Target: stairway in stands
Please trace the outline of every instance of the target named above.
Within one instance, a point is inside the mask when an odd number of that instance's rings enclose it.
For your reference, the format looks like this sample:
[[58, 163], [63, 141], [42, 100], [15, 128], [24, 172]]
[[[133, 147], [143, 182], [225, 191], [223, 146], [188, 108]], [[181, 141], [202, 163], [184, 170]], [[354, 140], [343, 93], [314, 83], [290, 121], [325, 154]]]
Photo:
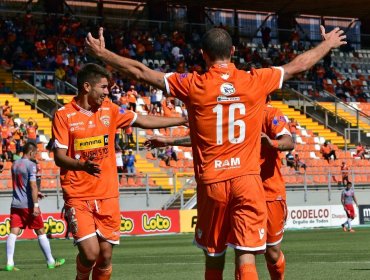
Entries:
[[310, 130], [314, 133], [321, 137], [323, 137], [327, 140], [341, 148], [345, 146], [345, 141], [343, 137], [338, 135], [337, 133], [333, 132], [317, 122], [296, 110], [292, 108], [280, 101], [272, 101], [271, 104], [272, 106], [280, 109], [283, 113], [286, 116], [290, 119], [294, 118], [298, 123], [299, 125], [304, 127], [308, 130]]
[[[338, 116], [347, 122], [350, 123], [351, 127], [357, 127], [357, 121], [356, 116], [340, 108], [337, 108], [337, 112]], [[319, 104], [323, 107], [330, 111], [334, 116], [335, 114], [335, 107], [334, 103], [328, 102], [320, 102]], [[359, 126], [361, 130], [362, 130], [366, 133], [369, 133], [370, 131], [370, 124], [365, 122], [361, 120], [359, 122]]]
[[38, 126], [39, 132], [42, 133], [50, 138], [51, 136], [51, 122], [49, 118], [43, 116], [43, 114], [38, 112], [35, 110], [31, 108], [32, 107], [19, 99], [19, 98], [15, 97], [11, 94], [0, 94], [0, 104], [2, 105], [4, 104], [6, 100], [8, 100], [10, 105], [12, 105], [12, 108], [14, 116], [21, 118], [25, 123], [30, 117], [32, 118], [37, 122]]

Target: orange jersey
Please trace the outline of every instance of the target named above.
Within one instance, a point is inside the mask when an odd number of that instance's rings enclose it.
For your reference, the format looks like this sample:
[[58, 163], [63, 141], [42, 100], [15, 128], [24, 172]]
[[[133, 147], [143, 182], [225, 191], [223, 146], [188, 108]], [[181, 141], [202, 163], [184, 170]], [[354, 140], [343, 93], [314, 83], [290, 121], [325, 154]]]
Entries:
[[61, 167], [61, 182], [65, 199], [72, 199], [76, 198], [85, 200], [102, 199], [110, 198], [118, 196], [118, 183], [115, 156], [115, 133], [117, 128], [125, 128], [131, 125], [135, 122], [137, 115], [133, 112], [119, 107], [106, 99], [98, 110], [94, 112], [85, 110], [77, 105], [75, 98], [74, 100], [58, 110], [55, 115], [53, 122], [53, 136], [57, 148], [67, 149], [67, 155], [72, 158], [85, 161], [90, 158], [100, 166], [101, 172], [98, 178], [83, 171], [79, 171], [67, 170]]
[[[261, 153], [261, 176], [265, 192], [266, 201], [281, 200], [286, 200], [286, 193], [284, 180], [280, 170], [281, 166], [280, 151], [274, 148], [262, 146]], [[264, 117], [262, 126], [262, 130], [271, 140], [277, 139], [278, 137], [286, 134], [290, 136], [289, 127], [283, 114], [279, 109], [266, 105], [264, 112]]]
[[169, 73], [165, 75], [165, 80], [167, 92], [183, 101], [186, 105], [188, 112], [193, 153], [195, 175], [198, 181], [207, 184], [250, 174], [259, 175], [260, 171], [259, 159], [260, 155], [260, 137], [263, 112], [267, 95], [276, 89], [281, 87], [283, 79], [283, 68], [254, 69], [249, 72], [237, 69], [233, 63], [214, 65], [205, 74], [200, 75], [195, 72], [191, 74]]
[[27, 126], [27, 130], [26, 128], [27, 133], [27, 137], [32, 139], [36, 139], [37, 137], [36, 131], [36, 127], [34, 126]]
[[320, 152], [325, 155], [330, 153], [331, 152], [331, 148], [330, 145], [326, 145], [328, 146], [321, 146]]
[[1, 136], [3, 139], [7, 139], [9, 136], [9, 130], [8, 126], [5, 125], [1, 127]]
[[129, 91], [127, 92], [128, 102], [131, 103], [135, 103], [136, 101], [137, 92], [135, 91]]

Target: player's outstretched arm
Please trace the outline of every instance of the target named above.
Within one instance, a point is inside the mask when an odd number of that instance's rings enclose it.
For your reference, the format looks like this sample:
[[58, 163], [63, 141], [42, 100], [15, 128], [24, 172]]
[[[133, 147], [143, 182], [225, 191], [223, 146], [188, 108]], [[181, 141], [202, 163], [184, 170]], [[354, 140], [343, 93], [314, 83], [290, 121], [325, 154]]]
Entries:
[[291, 136], [287, 134], [282, 135], [276, 140], [274, 140], [270, 139], [268, 135], [262, 132], [261, 135], [261, 139], [262, 145], [272, 147], [280, 151], [288, 151], [293, 150], [295, 145]]
[[191, 145], [191, 141], [190, 136], [182, 137], [172, 137], [156, 136], [152, 136], [147, 139], [144, 144], [146, 148], [150, 149], [164, 147], [169, 145], [174, 146], [185, 146], [190, 147]]
[[99, 59], [105, 63], [110, 65], [121, 73], [130, 77], [138, 81], [143, 81], [152, 85], [153, 86], [166, 92], [165, 87], [164, 77], [164, 73], [150, 69], [143, 64], [135, 60], [119, 56], [105, 48], [105, 43], [103, 35], [103, 29], [101, 26], [99, 29], [99, 38], [94, 38], [89, 32], [85, 40], [85, 50], [91, 55]]
[[146, 116], [141, 115], [137, 115], [137, 119], [136, 120], [133, 124], [132, 126], [138, 127], [146, 129], [164, 128], [167, 127], [177, 126], [186, 124], [188, 122], [187, 118], [181, 117], [164, 117], [152, 116], [144, 115]]
[[328, 53], [331, 49], [339, 47], [342, 45], [347, 44], [346, 40], [346, 35], [344, 35], [344, 31], [338, 28], [333, 29], [330, 33], [325, 33], [325, 28], [320, 25], [322, 37], [325, 40], [314, 48], [303, 53], [299, 55], [289, 63], [283, 65], [284, 71], [284, 81], [290, 79], [294, 75], [309, 69], [314, 65]]
[[67, 149], [63, 149], [57, 148], [55, 149], [54, 150], [54, 156], [55, 162], [57, 166], [68, 170], [80, 171], [84, 171], [96, 177], [99, 177], [100, 172], [101, 174], [101, 168], [100, 170], [99, 164], [93, 162], [92, 160], [82, 161], [76, 159], [70, 158], [67, 154]]

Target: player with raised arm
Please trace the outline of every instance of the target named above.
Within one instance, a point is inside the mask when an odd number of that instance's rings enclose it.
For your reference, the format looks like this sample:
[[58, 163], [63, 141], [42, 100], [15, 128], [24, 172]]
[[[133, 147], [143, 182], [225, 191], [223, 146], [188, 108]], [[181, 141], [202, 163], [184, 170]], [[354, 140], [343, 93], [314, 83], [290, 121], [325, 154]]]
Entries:
[[92, 272], [92, 279], [101, 280], [110, 279], [112, 271], [111, 257], [114, 244], [119, 244], [120, 234], [120, 215], [118, 181], [115, 160], [115, 133], [118, 128], [125, 128], [131, 125], [146, 128], [157, 128], [181, 125], [188, 121], [184, 118], [168, 118], [138, 115], [134, 112], [120, 108], [106, 98], [109, 93], [108, 82], [111, 76], [109, 72], [99, 65], [93, 64], [86, 64], [77, 74], [78, 95], [69, 103], [56, 112], [53, 122], [53, 137], [55, 141], [54, 155], [56, 164], [61, 168], [61, 183], [65, 202], [66, 216], [79, 251], [76, 259], [77, 269], [76, 279], [87, 280]]
[[[265, 254], [268, 269], [272, 280], [277, 280], [284, 279], [285, 265], [285, 259], [281, 249], [281, 242], [283, 237], [285, 221], [287, 216], [286, 195], [285, 184], [280, 170], [281, 166], [280, 151], [292, 150], [294, 147], [294, 143], [284, 116], [280, 110], [266, 103], [263, 121], [261, 139], [262, 143], [261, 154], [261, 176], [265, 193], [267, 210], [267, 246]], [[190, 146], [191, 142], [190, 137], [174, 137], [152, 136], [145, 142], [146, 148], [156, 148], [168, 145]]]
[[170, 95], [178, 98], [185, 104], [188, 111], [195, 172], [197, 183], [198, 217], [195, 235], [195, 243], [204, 250], [206, 258], [205, 279], [222, 279], [227, 245], [235, 249], [236, 279], [258, 279], [255, 263], [255, 254], [264, 252], [266, 245], [266, 205], [260, 173], [260, 138], [265, 101], [268, 94], [282, 86], [283, 81], [289, 79], [295, 74], [310, 68], [328, 53], [330, 49], [345, 44], [343, 32], [338, 28], [326, 34], [322, 26], [326, 40], [314, 48], [298, 56], [288, 64], [278, 67], [253, 70], [247, 72], [237, 69], [230, 61], [235, 50], [230, 36], [224, 29], [212, 28], [205, 33], [202, 39], [202, 54], [208, 68], [207, 72], [201, 75], [195, 73], [163, 73], [150, 69], [138, 61], [118, 56], [105, 48], [103, 29], [99, 29], [99, 38], [95, 38], [89, 33], [85, 42], [87, 52], [113, 67], [125, 75], [136, 80], [146, 82]]
[[38, 190], [36, 182], [36, 163], [33, 161], [36, 159], [37, 147], [35, 143], [29, 142], [24, 145], [22, 158], [14, 162], [11, 169], [13, 186], [13, 196], [11, 206], [10, 225], [11, 229], [6, 243], [7, 263], [5, 270], [8, 271], [15, 271], [19, 270], [14, 264], [14, 255], [16, 239], [22, 229], [29, 228], [35, 230], [38, 237], [38, 242], [47, 262], [47, 268], [52, 269], [60, 266], [65, 263], [65, 259], [54, 259], [52, 255], [49, 241], [45, 233], [44, 224], [39, 205], [39, 198], [45, 197]]

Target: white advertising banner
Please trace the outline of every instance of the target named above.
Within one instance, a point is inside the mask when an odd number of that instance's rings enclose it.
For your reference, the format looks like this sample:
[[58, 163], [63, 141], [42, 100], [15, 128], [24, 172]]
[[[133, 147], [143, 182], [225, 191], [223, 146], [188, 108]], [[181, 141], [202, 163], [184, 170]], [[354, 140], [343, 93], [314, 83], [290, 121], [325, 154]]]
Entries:
[[[347, 220], [346, 214], [342, 205], [323, 205], [319, 206], [296, 206], [288, 207], [288, 216], [285, 228], [303, 228], [322, 227], [339, 226]], [[358, 208], [354, 205], [356, 216], [354, 220], [352, 221], [352, 225], [359, 225]]]

